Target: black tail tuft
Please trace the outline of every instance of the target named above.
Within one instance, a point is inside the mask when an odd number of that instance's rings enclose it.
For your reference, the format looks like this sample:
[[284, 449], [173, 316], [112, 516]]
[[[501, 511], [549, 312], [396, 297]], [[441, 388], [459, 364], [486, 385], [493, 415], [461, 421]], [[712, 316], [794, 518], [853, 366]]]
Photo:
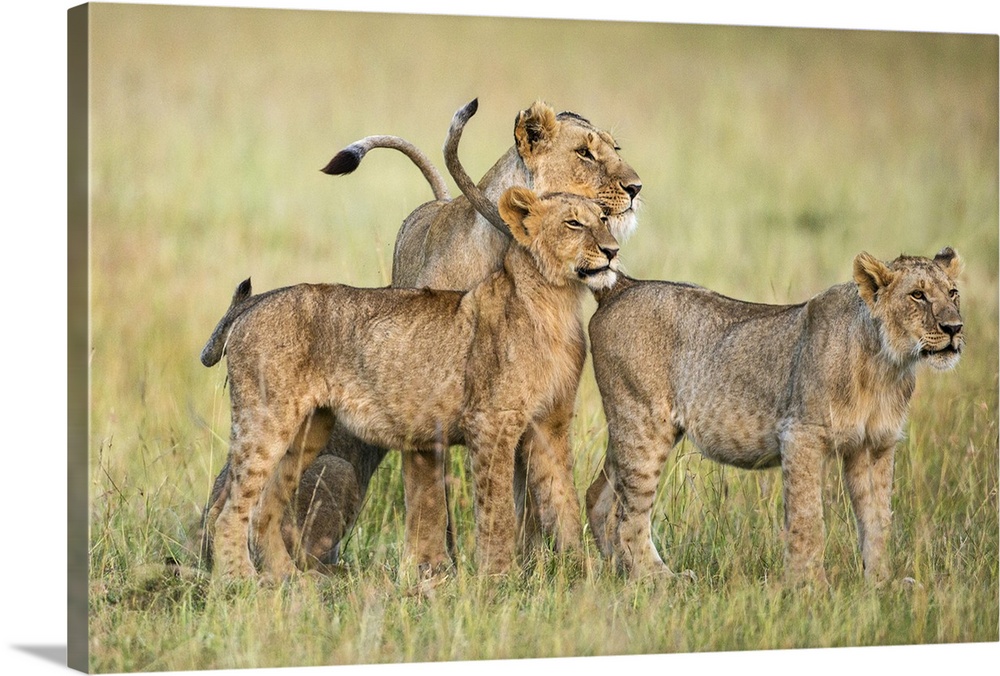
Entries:
[[351, 145], [337, 153], [325, 167], [321, 171], [329, 175], [342, 175], [351, 173], [358, 167], [364, 154], [363, 150], [356, 145]]
[[454, 116], [454, 121], [461, 121], [463, 125], [474, 115], [475, 115], [478, 109], [478, 96], [456, 112]]

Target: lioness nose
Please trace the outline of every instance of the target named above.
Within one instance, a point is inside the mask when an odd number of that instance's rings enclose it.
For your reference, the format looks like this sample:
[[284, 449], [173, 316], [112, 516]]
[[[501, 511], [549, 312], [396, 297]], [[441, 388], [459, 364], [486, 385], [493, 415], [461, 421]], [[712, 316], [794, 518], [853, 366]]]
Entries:
[[939, 322], [939, 326], [942, 331], [950, 336], [955, 336], [963, 329], [963, 322], [957, 321]]
[[634, 200], [642, 188], [642, 183], [637, 182], [626, 185], [624, 183], [621, 187], [629, 194], [630, 198]]
[[613, 260], [619, 251], [619, 247], [615, 246], [599, 246], [600, 250], [605, 254], [609, 261]]

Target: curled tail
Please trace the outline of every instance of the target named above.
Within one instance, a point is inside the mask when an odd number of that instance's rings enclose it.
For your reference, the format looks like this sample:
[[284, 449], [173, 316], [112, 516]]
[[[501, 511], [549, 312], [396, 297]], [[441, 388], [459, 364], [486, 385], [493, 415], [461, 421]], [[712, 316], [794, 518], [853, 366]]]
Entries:
[[385, 135], [374, 135], [360, 139], [338, 152], [321, 171], [331, 175], [341, 175], [351, 173], [356, 169], [367, 152], [374, 148], [389, 148], [398, 150], [411, 159], [429, 182], [436, 200], [451, 200], [450, 194], [443, 177], [425, 154], [411, 143], [397, 136]]
[[469, 176], [458, 158], [458, 147], [465, 124], [478, 110], [478, 99], [474, 99], [454, 114], [444, 146], [445, 161], [449, 172], [463, 194], [478, 212], [492, 225], [505, 234], [509, 234], [509, 227], [500, 216], [496, 205], [490, 201]]
[[235, 319], [243, 313], [248, 307], [248, 301], [252, 296], [251, 280], [248, 278], [240, 283], [234, 292], [230, 306], [225, 314], [219, 322], [202, 351], [200, 358], [203, 365], [209, 367], [219, 362], [224, 352], [229, 329]]

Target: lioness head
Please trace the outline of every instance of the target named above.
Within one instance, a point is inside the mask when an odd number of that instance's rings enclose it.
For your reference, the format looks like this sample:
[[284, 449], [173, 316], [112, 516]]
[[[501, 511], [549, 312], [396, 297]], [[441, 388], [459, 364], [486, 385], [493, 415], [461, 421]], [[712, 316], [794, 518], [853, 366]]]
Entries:
[[570, 193], [545, 193], [537, 196], [531, 189], [513, 186], [502, 195], [498, 205], [500, 215], [508, 225], [516, 242], [529, 251], [542, 274], [550, 284], [560, 286], [572, 280], [581, 280], [592, 289], [597, 290], [612, 286], [617, 278], [619, 244], [609, 230], [608, 218], [594, 200]]
[[898, 362], [904, 362], [915, 358], [937, 369], [948, 369], [954, 367], [964, 346], [963, 322], [959, 309], [959, 295], [955, 280], [961, 269], [960, 259], [953, 249], [946, 247], [932, 259], [901, 255], [888, 265], [863, 252], [854, 260], [854, 278], [861, 296], [881, 325], [883, 348]]
[[611, 233], [618, 239], [624, 239], [635, 230], [637, 197], [642, 185], [638, 175], [618, 154], [619, 148], [610, 134], [595, 127], [587, 120], [573, 113], [567, 112], [556, 114], [552, 108], [541, 102], [536, 102], [529, 108], [520, 112], [515, 121], [514, 135], [517, 151], [533, 178], [533, 187], [538, 193], [551, 192], [568, 192], [594, 196], [606, 212]]

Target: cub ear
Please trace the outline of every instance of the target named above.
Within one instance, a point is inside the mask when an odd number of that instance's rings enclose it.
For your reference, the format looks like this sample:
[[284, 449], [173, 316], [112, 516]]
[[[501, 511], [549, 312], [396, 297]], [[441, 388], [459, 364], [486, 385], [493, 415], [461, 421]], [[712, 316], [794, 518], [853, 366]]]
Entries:
[[252, 295], [252, 291], [251, 278], [248, 277], [247, 279], [240, 283], [234, 292], [231, 302], [231, 305], [235, 305], [244, 301]]
[[536, 150], [540, 146], [551, 142], [558, 128], [555, 110], [541, 101], [536, 101], [531, 107], [520, 112], [516, 117], [514, 131], [515, 142], [519, 155], [524, 159], [529, 158]]
[[950, 247], [945, 247], [933, 257], [934, 262], [942, 268], [949, 277], [954, 280], [961, 274], [963, 267], [963, 262], [957, 253]]
[[505, 191], [498, 202], [498, 210], [501, 217], [508, 226], [514, 239], [523, 246], [527, 246], [532, 240], [534, 235], [525, 222], [533, 206], [537, 203], [538, 199], [534, 192], [527, 188], [519, 186], [515, 186]]
[[859, 293], [867, 305], [873, 306], [878, 292], [890, 284], [896, 274], [883, 263], [866, 252], [860, 252], [854, 260], [854, 279], [858, 287]]

